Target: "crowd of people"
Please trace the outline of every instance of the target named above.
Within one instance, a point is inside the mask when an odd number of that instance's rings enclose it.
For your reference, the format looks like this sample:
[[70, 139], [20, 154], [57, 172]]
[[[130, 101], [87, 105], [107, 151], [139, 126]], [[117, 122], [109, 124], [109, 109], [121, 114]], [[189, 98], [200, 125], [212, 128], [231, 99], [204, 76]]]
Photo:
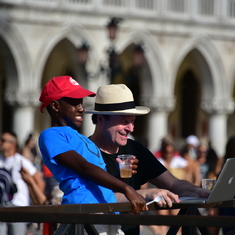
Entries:
[[[42, 160], [38, 146], [36, 137], [31, 133], [29, 135], [23, 147], [19, 148], [18, 140], [17, 135], [11, 131], [7, 131], [2, 133], [0, 141], [0, 168], [9, 171], [11, 174], [12, 179], [16, 188], [15, 192], [13, 193], [13, 197], [8, 200], [10, 201], [4, 201], [1, 206], [19, 206], [42, 205], [52, 203], [53, 200], [58, 199], [57, 204], [60, 204], [62, 195], [59, 189], [55, 195], [56, 188], [50, 187], [50, 196], [45, 194], [46, 185], [45, 176], [42, 171]], [[37, 231], [41, 231], [40, 225], [31, 223], [0, 223], [0, 234], [5, 235], [26, 235], [36, 234]], [[2, 195], [3, 191], [6, 190], [7, 185], [1, 184], [0, 194]], [[58, 188], [58, 183], [56, 183], [56, 184]]]
[[[216, 178], [218, 167], [220, 161], [217, 155], [210, 145], [205, 144], [202, 140], [201, 142], [198, 137], [194, 135], [190, 135], [183, 141], [182, 146], [176, 149], [172, 135], [166, 135], [161, 141], [157, 150], [153, 153], [156, 158], [176, 177], [180, 179], [186, 180], [192, 183], [197, 186], [201, 187], [201, 179], [206, 178]], [[168, 227], [166, 226], [151, 226], [150, 228], [154, 234], [166, 234]], [[180, 211], [176, 209], [177, 210], [159, 210], [157, 213], [160, 215], [175, 215]], [[146, 188], [146, 184], [144, 187]]]
[[200, 187], [202, 177], [203, 178], [216, 178], [218, 171], [220, 160], [216, 153], [213, 149], [210, 144], [206, 144], [206, 143], [202, 141], [200, 142], [197, 136], [193, 135], [188, 136], [183, 142], [182, 146], [177, 150], [175, 148], [174, 141], [172, 137], [169, 135], [162, 139], [159, 149], [154, 152], [154, 156], [174, 175], [178, 178], [187, 180]]
[[[51, 118], [51, 127], [43, 131], [37, 141], [34, 135], [30, 134], [22, 151], [18, 151], [17, 136], [11, 131], [2, 134], [0, 144], [0, 164], [13, 172], [12, 176], [19, 188], [13, 197], [12, 206], [56, 204], [99, 203], [124, 202], [130, 201], [132, 206], [132, 213], [148, 213], [146, 202], [152, 200], [157, 196], [161, 196], [162, 200], [156, 203], [161, 207], [170, 208], [175, 203], [179, 202], [178, 196], [191, 196], [208, 197], [209, 191], [200, 187], [201, 178], [216, 178], [218, 171], [218, 158], [212, 148], [199, 141], [197, 137], [192, 135], [186, 138], [184, 146], [180, 149], [176, 150], [173, 139], [169, 136], [164, 137], [157, 152], [152, 153], [143, 145], [129, 136], [134, 130], [134, 121], [140, 115], [145, 115], [149, 113], [149, 108], [141, 106], [135, 106], [133, 95], [129, 88], [125, 84], [107, 85], [100, 86], [95, 93], [85, 89], [69, 76], [53, 77], [43, 88], [40, 98], [42, 104], [40, 110], [43, 113], [45, 107]], [[94, 225], [99, 233], [110, 235], [122, 234], [131, 235], [139, 235], [141, 231], [139, 226], [111, 225]], [[120, 179], [118, 163], [116, 159], [118, 154], [131, 154], [136, 157], [131, 161], [133, 176], [127, 179]], [[26, 235], [28, 223], [0, 223], [0, 234], [7, 235]], [[78, 131], [83, 122], [82, 113], [92, 114], [92, 121], [95, 126], [94, 133], [88, 137], [81, 135]], [[95, 104], [85, 110], [83, 106], [83, 97], [90, 97], [95, 96]], [[157, 228], [153, 226], [154, 234], [165, 234], [167, 228]]]

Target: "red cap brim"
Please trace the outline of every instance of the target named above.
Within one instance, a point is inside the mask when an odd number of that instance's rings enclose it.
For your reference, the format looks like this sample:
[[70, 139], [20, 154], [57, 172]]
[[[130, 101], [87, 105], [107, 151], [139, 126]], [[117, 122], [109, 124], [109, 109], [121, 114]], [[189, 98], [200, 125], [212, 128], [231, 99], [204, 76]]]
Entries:
[[83, 98], [89, 96], [89, 97], [93, 97], [96, 96], [96, 93], [90, 91], [84, 88], [82, 88], [79, 84], [78, 89], [73, 90], [72, 92], [66, 93], [61, 93], [61, 94], [54, 97], [50, 97], [50, 99], [48, 99], [42, 104], [40, 108], [40, 112], [43, 113], [43, 109], [49, 105], [51, 101], [56, 100], [58, 100], [64, 97], [72, 98], [77, 99]]

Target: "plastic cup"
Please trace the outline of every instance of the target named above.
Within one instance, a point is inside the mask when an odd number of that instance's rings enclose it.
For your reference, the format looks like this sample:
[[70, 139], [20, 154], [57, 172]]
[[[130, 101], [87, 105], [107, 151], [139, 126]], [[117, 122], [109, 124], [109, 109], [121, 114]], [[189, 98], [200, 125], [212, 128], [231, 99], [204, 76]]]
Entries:
[[132, 176], [132, 168], [130, 167], [131, 163], [130, 161], [133, 159], [133, 155], [128, 154], [124, 154], [122, 155], [118, 155], [118, 159], [120, 172], [120, 177], [123, 178], [131, 178]]
[[212, 190], [213, 186], [215, 185], [216, 179], [202, 179], [202, 188], [209, 189], [207, 190]]

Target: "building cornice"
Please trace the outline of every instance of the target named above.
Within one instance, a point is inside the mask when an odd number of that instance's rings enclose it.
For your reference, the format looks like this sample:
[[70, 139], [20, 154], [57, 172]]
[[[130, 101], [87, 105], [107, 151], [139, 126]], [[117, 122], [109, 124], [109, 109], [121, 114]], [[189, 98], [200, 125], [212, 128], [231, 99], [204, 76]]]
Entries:
[[4, 94], [4, 98], [7, 103], [12, 106], [24, 106], [22, 107], [31, 106], [36, 107], [40, 105], [39, 96], [40, 96], [40, 92], [39, 90], [31, 91], [23, 91], [15, 89], [6, 89]]
[[235, 108], [235, 104], [234, 100], [225, 99], [221, 100], [213, 99], [211, 100], [203, 100], [201, 103], [201, 108], [209, 114], [229, 114], [233, 113], [233, 112]]
[[162, 97], [146, 96], [142, 96], [141, 99], [141, 104], [150, 108], [152, 110], [150, 111], [165, 112], [170, 112], [174, 110], [175, 106], [175, 102], [176, 102], [174, 97]]
[[[77, 22], [88, 27], [104, 27], [104, 19], [113, 16], [113, 13], [107, 10], [113, 9], [114, 13], [120, 17], [132, 21], [132, 26], [139, 23], [147, 30], [152, 33], [168, 36], [182, 36], [187, 37], [190, 33], [200, 31], [215, 39], [234, 40], [235, 19], [227, 15], [221, 17], [214, 15], [207, 17], [197, 14], [192, 15], [190, 12], [184, 12], [184, 14], [174, 13], [165, 9], [161, 11], [156, 9], [143, 9], [125, 6], [113, 7], [108, 7], [104, 4], [99, 3], [87, 3], [81, 4], [79, 2], [72, 4], [64, 0], [47, 2], [43, 1], [32, 1], [21, 3], [11, 0], [9, 4], [8, 1], [4, 0], [1, 4], [1, 8], [0, 13], [8, 12], [7, 18], [12, 22], [30, 22], [34, 24], [59, 25], [66, 21]], [[130, 30], [130, 26], [128, 23], [122, 26], [122, 30]], [[87, 21], [87, 15], [97, 19]], [[101, 18], [98, 21], [97, 18]]]

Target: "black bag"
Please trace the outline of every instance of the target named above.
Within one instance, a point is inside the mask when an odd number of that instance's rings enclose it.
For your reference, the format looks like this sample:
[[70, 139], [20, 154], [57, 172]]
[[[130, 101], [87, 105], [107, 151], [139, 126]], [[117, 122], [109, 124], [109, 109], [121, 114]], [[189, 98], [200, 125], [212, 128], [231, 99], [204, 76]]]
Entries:
[[6, 206], [11, 205], [11, 203], [10, 201], [12, 200], [14, 193], [18, 192], [17, 191], [17, 187], [15, 183], [13, 181], [11, 171], [8, 170], [4, 168], [0, 168], [0, 205], [2, 206]]

